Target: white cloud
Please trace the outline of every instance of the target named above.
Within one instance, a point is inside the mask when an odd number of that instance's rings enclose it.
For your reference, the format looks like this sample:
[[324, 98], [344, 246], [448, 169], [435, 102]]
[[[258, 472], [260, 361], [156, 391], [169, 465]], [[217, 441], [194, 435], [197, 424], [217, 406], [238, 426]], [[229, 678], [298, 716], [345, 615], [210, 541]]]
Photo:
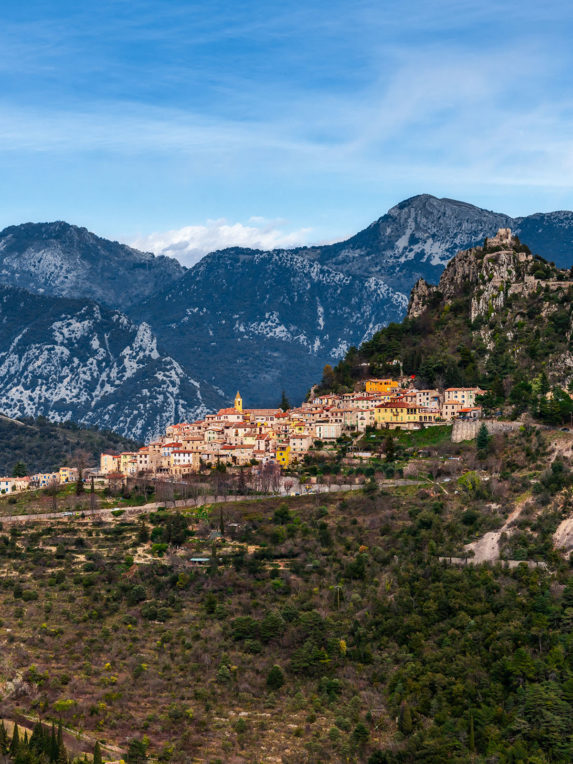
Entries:
[[230, 223], [224, 219], [208, 220], [203, 224], [188, 226], [175, 230], [147, 234], [123, 239], [125, 243], [140, 250], [174, 257], [187, 267], [196, 264], [202, 257], [210, 252], [230, 247], [245, 247], [265, 250], [291, 248], [306, 244], [311, 228], [304, 228], [292, 231], [285, 230], [284, 225], [285, 221], [277, 220], [269, 220], [259, 217], [252, 217], [246, 223]]

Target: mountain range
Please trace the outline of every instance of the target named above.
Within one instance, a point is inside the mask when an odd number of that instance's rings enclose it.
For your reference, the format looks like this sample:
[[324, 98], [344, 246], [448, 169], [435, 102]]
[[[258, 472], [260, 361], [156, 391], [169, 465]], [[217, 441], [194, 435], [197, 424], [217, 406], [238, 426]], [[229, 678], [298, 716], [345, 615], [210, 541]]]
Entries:
[[316, 380], [324, 364], [338, 362], [350, 348], [367, 340], [382, 327], [405, 316], [410, 288], [421, 278], [435, 283], [455, 253], [493, 236], [500, 227], [509, 227], [538, 254], [564, 268], [573, 265], [573, 212], [562, 211], [514, 218], [457, 201], [421, 194], [398, 204], [364, 230], [342, 243], [267, 252], [236, 247], [209, 254], [189, 270], [172, 258], [144, 253], [63, 222], [15, 225], [0, 231], [0, 409], [11, 416], [43, 414], [57, 421], [75, 420], [114, 429], [128, 436], [146, 439], [158, 433], [170, 420], [193, 418], [227, 403], [239, 387], [249, 405], [277, 405], [283, 389], [297, 403]]

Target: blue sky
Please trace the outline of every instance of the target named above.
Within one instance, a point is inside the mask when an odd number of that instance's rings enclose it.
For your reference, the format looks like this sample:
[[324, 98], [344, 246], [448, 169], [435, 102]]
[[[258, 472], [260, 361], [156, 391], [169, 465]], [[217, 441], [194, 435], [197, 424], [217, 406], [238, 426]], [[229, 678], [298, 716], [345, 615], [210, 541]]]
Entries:
[[133, 0], [17, 1], [5, 0], [0, 11], [0, 226], [28, 221], [63, 219], [155, 251], [179, 252], [182, 260], [189, 263], [203, 250], [236, 243], [275, 246], [338, 239], [358, 231], [402, 199], [422, 192], [455, 198], [514, 215], [573, 207], [573, 8], [566, 2], [376, 0], [194, 2]]

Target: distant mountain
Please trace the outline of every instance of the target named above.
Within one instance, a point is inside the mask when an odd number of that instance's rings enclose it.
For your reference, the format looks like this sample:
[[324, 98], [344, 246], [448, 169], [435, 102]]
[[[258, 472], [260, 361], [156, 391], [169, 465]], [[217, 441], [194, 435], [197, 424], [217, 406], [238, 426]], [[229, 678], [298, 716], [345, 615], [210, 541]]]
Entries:
[[[282, 389], [297, 403], [321, 374], [324, 364], [338, 362], [350, 347], [368, 340], [379, 328], [406, 315], [407, 295], [420, 277], [435, 283], [456, 252], [481, 243], [502, 227], [510, 227], [539, 254], [561, 267], [573, 266], [573, 212], [542, 213], [516, 219], [461, 202], [423, 194], [401, 202], [345, 243], [268, 252], [233, 248], [210, 254], [190, 270], [175, 260], [138, 251], [63, 222], [17, 225], [0, 232], [0, 284], [4, 284], [0, 331], [0, 406], [10, 414], [46, 415], [61, 421], [71, 419], [113, 428], [138, 439], [152, 435], [172, 419], [187, 418], [228, 403], [239, 387], [250, 405], [277, 405]], [[78, 327], [65, 336], [56, 327], [62, 324]], [[31, 294], [11, 292], [10, 287], [21, 287]], [[115, 338], [107, 349], [106, 337]], [[68, 305], [66, 298], [80, 299]]]
[[197, 417], [223, 404], [223, 399], [212, 387], [191, 377], [179, 363], [158, 349], [156, 338], [148, 325], [134, 323], [121, 313], [87, 301], [38, 296], [17, 288], [2, 286], [0, 290], [0, 411], [14, 417], [43, 415], [56, 422], [71, 420], [110, 429], [137, 439], [149, 438], [162, 432], [165, 426], [173, 421]]
[[185, 268], [172, 258], [140, 252], [125, 245], [98, 237], [85, 229], [62, 222], [14, 225], [0, 232], [0, 283], [23, 288], [34, 293], [72, 298], [85, 297], [115, 308], [123, 308], [173, 283], [184, 274]]
[[131, 308], [131, 314], [151, 324], [168, 353], [232, 397], [238, 387], [250, 405], [278, 405], [282, 388], [295, 400], [300, 401], [325, 363], [339, 360], [349, 347], [370, 337], [378, 328], [403, 316], [407, 303], [406, 296], [393, 290], [377, 277], [364, 278], [334, 271], [297, 254], [285, 252], [263, 252], [245, 249], [228, 249], [207, 256], [172, 287]]
[[533, 251], [563, 267], [573, 266], [573, 213], [567, 211], [535, 214], [527, 217], [516, 218], [483, 209], [467, 203], [424, 194], [402, 201], [365, 229], [346, 241], [320, 247], [299, 248], [296, 252], [339, 271], [360, 276], [377, 276], [399, 291], [408, 292], [420, 277], [436, 283], [448, 261], [459, 251], [483, 242], [485, 237], [494, 235], [499, 228], [508, 227], [529, 244]]

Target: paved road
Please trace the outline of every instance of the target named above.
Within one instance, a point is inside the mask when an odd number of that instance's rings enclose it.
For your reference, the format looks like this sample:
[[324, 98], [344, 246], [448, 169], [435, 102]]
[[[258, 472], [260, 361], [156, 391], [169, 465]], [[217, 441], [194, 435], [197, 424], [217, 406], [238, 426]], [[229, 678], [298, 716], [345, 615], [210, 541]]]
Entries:
[[[286, 497], [294, 495], [284, 493], [247, 496], [232, 495], [225, 498], [212, 496], [202, 497], [200, 503], [196, 503], [189, 499], [173, 501], [154, 502], [139, 506], [131, 506], [111, 508], [102, 508], [91, 511], [87, 509], [83, 511], [40, 513], [21, 515], [0, 516], [0, 524], [21, 524], [54, 520], [70, 520], [80, 518], [95, 518], [110, 519], [114, 517], [114, 509], [122, 512], [121, 516], [135, 516], [156, 510], [160, 507], [172, 508], [177, 507], [197, 508], [205, 505], [231, 503], [251, 500]], [[320, 493], [332, 493], [362, 490], [363, 485], [354, 485], [344, 484], [331, 486], [319, 485], [313, 485], [311, 490], [299, 494], [305, 496]], [[427, 480], [389, 479], [378, 483], [387, 487], [419, 485], [429, 485]]]

